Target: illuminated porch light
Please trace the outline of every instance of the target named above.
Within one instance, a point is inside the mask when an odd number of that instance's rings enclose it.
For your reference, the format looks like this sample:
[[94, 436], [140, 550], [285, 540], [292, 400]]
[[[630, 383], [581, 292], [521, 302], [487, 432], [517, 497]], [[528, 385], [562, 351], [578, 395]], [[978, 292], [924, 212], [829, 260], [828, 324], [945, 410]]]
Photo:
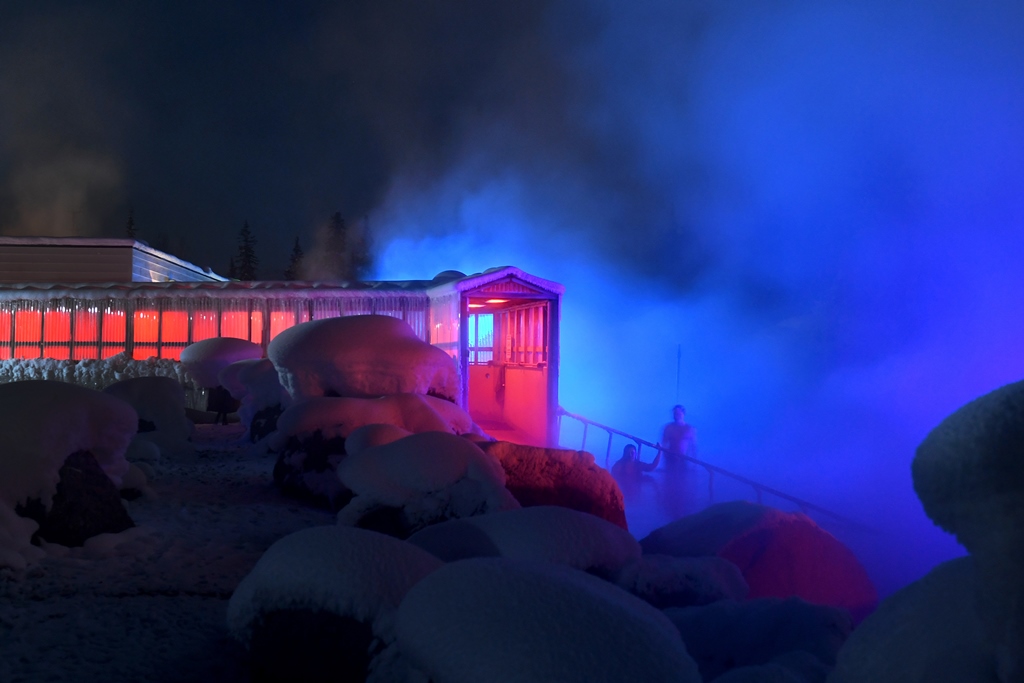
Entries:
[[507, 303], [509, 299], [489, 299], [484, 302], [487, 304], [496, 304]]
[[484, 306], [484, 304], [476, 303], [469, 303], [468, 306], [470, 308], [480, 308]]

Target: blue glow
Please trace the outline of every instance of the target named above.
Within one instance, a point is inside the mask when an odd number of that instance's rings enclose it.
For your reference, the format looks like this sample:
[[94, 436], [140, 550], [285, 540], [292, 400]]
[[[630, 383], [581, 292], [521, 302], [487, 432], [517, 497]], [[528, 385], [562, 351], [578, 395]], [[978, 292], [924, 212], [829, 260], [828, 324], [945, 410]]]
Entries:
[[[568, 42], [562, 57], [578, 88], [566, 106], [579, 136], [562, 144], [539, 135], [513, 111], [470, 131], [447, 173], [427, 183], [410, 175], [399, 178], [382, 207], [381, 278], [430, 277], [444, 268], [472, 272], [507, 263], [566, 285], [562, 333], [561, 403], [569, 410], [655, 440], [673, 402], [685, 402], [705, 458], [841, 511], [886, 531], [871, 539], [850, 539], [885, 595], [962, 550], [923, 516], [908, 473], [915, 446], [938, 421], [971, 398], [1024, 376], [1024, 7], [1020, 2], [870, 2], [823, 7], [813, 2], [783, 2], [754, 10], [712, 3], [648, 2], [627, 13], [619, 3], [604, 2], [594, 35]], [[552, 50], [559, 50], [558, 17], [552, 20]], [[677, 353], [681, 347], [681, 394], [676, 395]], [[581, 138], [600, 151], [581, 153]]]

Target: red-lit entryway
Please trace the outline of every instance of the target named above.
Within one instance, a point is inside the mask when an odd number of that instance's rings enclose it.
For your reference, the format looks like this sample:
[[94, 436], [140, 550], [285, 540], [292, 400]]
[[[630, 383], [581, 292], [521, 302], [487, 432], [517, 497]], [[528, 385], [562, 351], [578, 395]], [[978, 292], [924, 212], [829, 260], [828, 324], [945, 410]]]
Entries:
[[[463, 291], [461, 312], [462, 348], [461, 367], [468, 410], [476, 422], [486, 431], [497, 438], [535, 445], [554, 445], [557, 441], [558, 371], [558, 330], [562, 285], [529, 276], [517, 270], [493, 281]], [[468, 278], [465, 284], [474, 284], [475, 278]]]

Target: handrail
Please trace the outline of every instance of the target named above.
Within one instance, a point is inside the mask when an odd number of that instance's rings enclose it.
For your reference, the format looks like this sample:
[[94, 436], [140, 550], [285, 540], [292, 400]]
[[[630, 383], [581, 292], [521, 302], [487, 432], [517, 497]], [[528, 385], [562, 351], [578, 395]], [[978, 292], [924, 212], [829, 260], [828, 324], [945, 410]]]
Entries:
[[[810, 510], [826, 515], [860, 530], [873, 532], [874, 530], [856, 521], [805, 500], [760, 483], [715, 465], [687, 455], [675, 455], [706, 469], [709, 476], [709, 493], [712, 499], [714, 493], [713, 484], [716, 473], [750, 486], [754, 489], [759, 505], [762, 500], [762, 494], [767, 493], [795, 504], [806, 514]], [[561, 418], [565, 416], [583, 423], [583, 436], [581, 446], [585, 448], [588, 424], [609, 433], [605, 462], [605, 469], [609, 467], [613, 436], [618, 435], [626, 438], [636, 443], [638, 459], [643, 445], [654, 448], [662, 453], [668, 452], [660, 444], [656, 444], [614, 428], [606, 426], [584, 417], [571, 413], [559, 406], [557, 414], [558, 418], [559, 434], [561, 430]]]

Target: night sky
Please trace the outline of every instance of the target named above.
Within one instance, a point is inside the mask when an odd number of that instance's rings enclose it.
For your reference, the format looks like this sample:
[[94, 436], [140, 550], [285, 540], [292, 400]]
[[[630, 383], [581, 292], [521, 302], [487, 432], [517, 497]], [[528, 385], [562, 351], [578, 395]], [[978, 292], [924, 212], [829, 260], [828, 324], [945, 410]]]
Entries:
[[1024, 376], [1024, 8], [1020, 0], [909, 0], [718, 2], [677, 0], [526, 0], [518, 3], [375, 1], [326, 3], [103, 3], [5, 2], [0, 5], [0, 226], [5, 234], [121, 235], [132, 206], [140, 239], [223, 273], [246, 219], [256, 234], [263, 278], [279, 278], [296, 236], [308, 251], [333, 211], [370, 226], [378, 278], [428, 278], [447, 268], [473, 272], [506, 263], [565, 284], [561, 397], [566, 408], [654, 439], [673, 402], [686, 403], [705, 456], [803, 495], [889, 524], [901, 550], [920, 562], [893, 580], [903, 580], [956, 549], [924, 519], [910, 486], [909, 463], [917, 444], [938, 420], [969, 399]]

